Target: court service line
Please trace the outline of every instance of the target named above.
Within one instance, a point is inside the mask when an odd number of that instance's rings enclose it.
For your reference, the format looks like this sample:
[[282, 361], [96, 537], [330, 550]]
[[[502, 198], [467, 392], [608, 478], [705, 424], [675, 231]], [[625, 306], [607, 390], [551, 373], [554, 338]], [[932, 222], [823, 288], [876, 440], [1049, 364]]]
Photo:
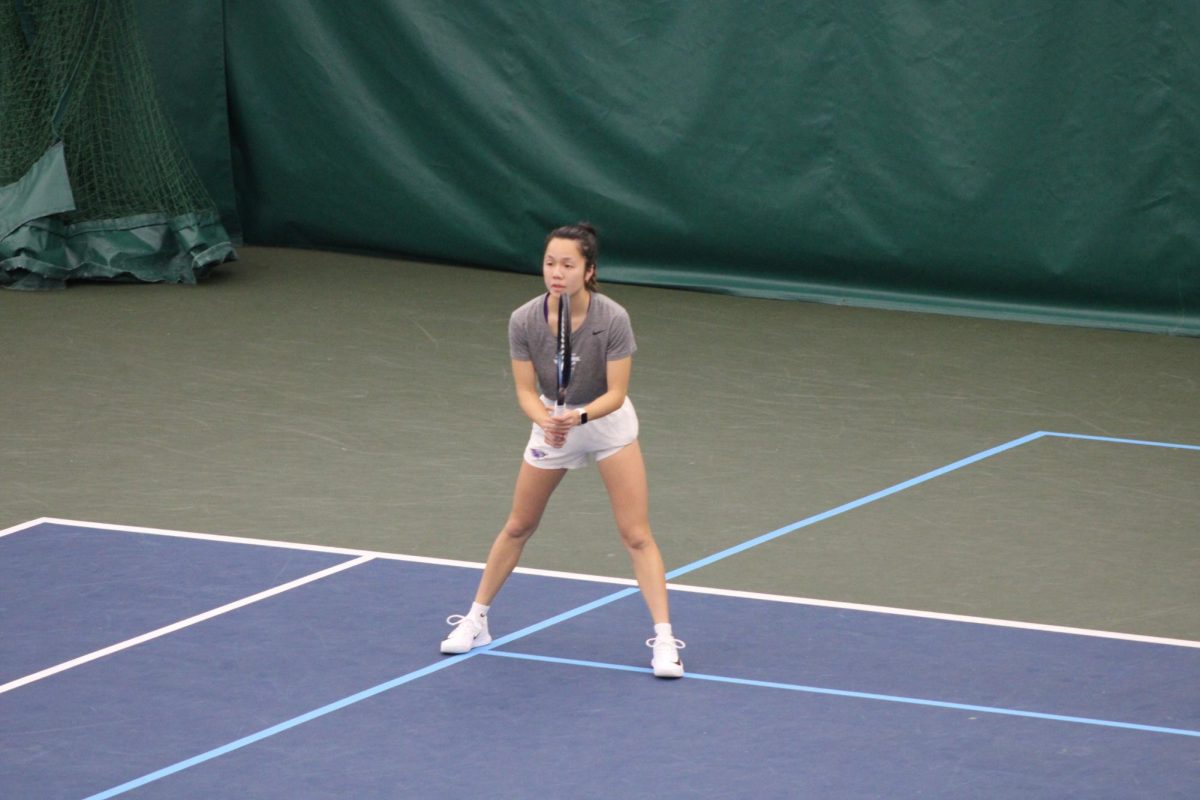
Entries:
[[[448, 657], [411, 672], [277, 724], [190, 758], [165, 767], [89, 797], [84, 800], [106, 800], [293, 728], [389, 690], [490, 652], [506, 644], [635, 594], [639, 591], [637, 587], [631, 586], [493, 640], [490, 644], [461, 655]], [[668, 578], [689, 572], [791, 532], [886, 497], [939, 476], [1040, 438], [1042, 433], [1036, 432], [955, 462], [917, 477], [756, 538], [739, 546], [728, 548], [714, 555], [668, 573]]]
[[[700, 680], [744, 686], [782, 690], [839, 697], [870, 700], [1005, 716], [1021, 717], [1042, 720], [1192, 737], [1200, 737], [1200, 731], [1101, 719], [954, 702], [767, 681], [745, 679], [690, 672], [683, 676], [685, 680]], [[540, 662], [612, 670], [651, 673], [649, 668], [504, 651], [488, 651], [486, 655]]]
[[7, 692], [98, 659], [141, 644], [307, 584], [373, 560], [366, 555], [324, 569], [176, 622], [47, 668], [0, 685], [0, 694]]

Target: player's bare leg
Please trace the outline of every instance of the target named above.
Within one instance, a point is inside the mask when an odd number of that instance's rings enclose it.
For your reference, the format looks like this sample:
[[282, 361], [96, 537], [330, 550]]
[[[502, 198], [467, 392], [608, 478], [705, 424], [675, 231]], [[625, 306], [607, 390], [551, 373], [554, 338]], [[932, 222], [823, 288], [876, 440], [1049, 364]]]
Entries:
[[683, 676], [683, 665], [677, 651], [685, 644], [674, 637], [670, 622], [665, 573], [662, 557], [651, 531], [648, 518], [648, 486], [639, 442], [635, 441], [615, 454], [599, 461], [598, 465], [608, 492], [622, 541], [630, 555], [635, 575], [654, 623], [655, 636], [646, 642], [653, 649], [652, 670], [657, 677], [678, 678]]
[[526, 543], [538, 527], [550, 497], [566, 473], [565, 469], [541, 469], [523, 461], [517, 479], [510, 515], [492, 544], [475, 598], [476, 603], [490, 605], [519, 561]]
[[549, 499], [565, 473], [566, 469], [546, 470], [522, 462], [515, 487], [512, 508], [504, 526], [494, 541], [471, 609], [466, 615], [453, 615], [446, 620], [454, 628], [441, 644], [441, 652], [448, 654], [462, 654], [492, 641], [488, 627], [487, 613], [493, 600], [519, 561], [525, 544], [538, 526]]
[[654, 623], [669, 623], [669, 613], [664, 566], [661, 554], [652, 534], [648, 517], [648, 488], [644, 463], [638, 442], [635, 441], [615, 454], [598, 461], [598, 467], [609, 495], [616, 523], [623, 543], [631, 558], [634, 573]]

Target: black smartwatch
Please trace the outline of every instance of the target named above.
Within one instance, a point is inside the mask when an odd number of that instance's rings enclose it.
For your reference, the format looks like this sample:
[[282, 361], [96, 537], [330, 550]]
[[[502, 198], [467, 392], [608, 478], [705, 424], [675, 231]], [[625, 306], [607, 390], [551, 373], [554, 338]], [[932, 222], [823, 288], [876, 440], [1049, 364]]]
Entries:
[[579, 425], [587, 424], [588, 419], [588, 415], [586, 409], [580, 407], [579, 412]]

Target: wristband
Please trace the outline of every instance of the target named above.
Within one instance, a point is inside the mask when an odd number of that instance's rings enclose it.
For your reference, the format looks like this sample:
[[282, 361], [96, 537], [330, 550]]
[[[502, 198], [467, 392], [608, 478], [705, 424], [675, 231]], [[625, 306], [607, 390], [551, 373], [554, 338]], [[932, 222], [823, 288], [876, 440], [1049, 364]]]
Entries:
[[586, 409], [582, 408], [579, 408], [579, 425], [587, 424], [588, 419], [588, 415]]

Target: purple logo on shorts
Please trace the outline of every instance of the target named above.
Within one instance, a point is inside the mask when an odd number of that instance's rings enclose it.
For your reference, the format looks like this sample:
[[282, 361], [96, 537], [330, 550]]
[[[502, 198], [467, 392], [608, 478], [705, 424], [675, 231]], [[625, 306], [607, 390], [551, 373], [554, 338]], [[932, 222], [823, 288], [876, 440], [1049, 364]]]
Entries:
[[535, 448], [530, 448], [530, 454], [533, 458], [538, 459], [545, 458], [547, 454], [543, 451]]

